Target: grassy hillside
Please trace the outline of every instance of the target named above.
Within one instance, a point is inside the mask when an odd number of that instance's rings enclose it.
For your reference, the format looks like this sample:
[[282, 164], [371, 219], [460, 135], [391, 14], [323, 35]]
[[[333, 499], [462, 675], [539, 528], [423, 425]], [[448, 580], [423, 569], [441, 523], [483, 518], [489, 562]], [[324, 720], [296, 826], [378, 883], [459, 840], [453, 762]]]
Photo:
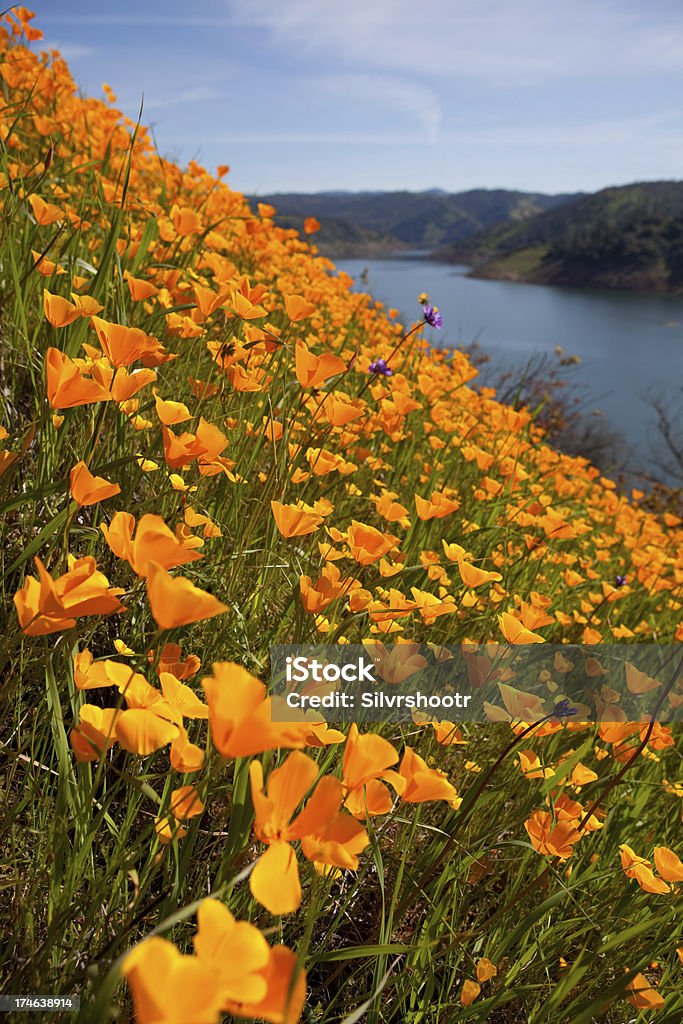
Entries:
[[[210, 1024], [243, 1017], [281, 1024], [460, 1024], [553, 1024], [681, 1019], [681, 788], [680, 692], [683, 530], [679, 518], [644, 512], [641, 494], [624, 497], [584, 459], [562, 455], [547, 445], [530, 409], [510, 407], [470, 387], [476, 373], [463, 354], [430, 346], [436, 311], [415, 301], [416, 323], [401, 325], [293, 231], [280, 228], [266, 204], [253, 213], [244, 197], [195, 161], [181, 169], [155, 151], [149, 133], [118, 112], [115, 97], [82, 98], [60, 56], [44, 54], [29, 14], [20, 7], [0, 24], [0, 557], [4, 597], [0, 611], [0, 984], [4, 994], [80, 996], [79, 1024]], [[460, 723], [428, 718], [330, 729], [319, 719], [281, 722], [268, 685], [271, 644], [321, 642], [370, 644], [393, 687], [422, 644], [428, 664], [450, 667], [445, 644], [468, 646], [474, 689], [484, 671], [495, 683], [486, 721]], [[579, 672], [596, 682], [602, 721], [568, 717], [564, 700], [570, 649]], [[511, 658], [559, 644], [534, 703], [512, 681]], [[616, 640], [623, 644], [624, 701], [644, 693], [648, 716], [632, 722], [600, 672]], [[665, 677], [634, 673], [630, 658], [657, 641], [673, 645]]]
[[463, 247], [442, 254], [454, 259], [475, 260], [476, 275], [546, 283], [656, 291], [679, 291], [683, 286], [683, 182], [650, 182], [606, 189], [580, 198], [515, 225], [505, 225], [471, 237]]
[[[421, 192], [373, 192], [361, 193], [327, 192], [308, 194], [282, 193], [252, 199], [252, 205], [259, 201], [270, 203], [277, 209], [277, 223], [302, 230], [305, 217], [315, 216], [322, 226], [316, 242], [325, 254], [339, 257], [353, 255], [372, 255], [376, 251], [407, 248], [429, 250], [461, 242], [476, 233], [502, 223], [520, 221], [565, 202], [573, 196], [481, 189], [452, 194], [436, 190]], [[340, 232], [343, 224], [346, 230], [346, 237]]]

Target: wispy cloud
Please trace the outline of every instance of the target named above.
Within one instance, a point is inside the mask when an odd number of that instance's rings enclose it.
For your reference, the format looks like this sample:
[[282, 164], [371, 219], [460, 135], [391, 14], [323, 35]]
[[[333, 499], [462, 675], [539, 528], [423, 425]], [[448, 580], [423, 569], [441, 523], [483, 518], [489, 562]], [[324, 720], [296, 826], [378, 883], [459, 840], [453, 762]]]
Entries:
[[[676, 147], [683, 158], [683, 110], [668, 110], [646, 116], [594, 120], [584, 123], [537, 124], [521, 129], [503, 124], [446, 131], [439, 136], [440, 144], [451, 146], [515, 149], [554, 147], [565, 147], [571, 149], [600, 146], [609, 147], [634, 144], [645, 136]], [[261, 131], [241, 132], [216, 135], [206, 138], [191, 138], [184, 140], [194, 145], [221, 143], [245, 145], [344, 145], [416, 147], [415, 133], [359, 132], [303, 132], [273, 131], [265, 129]]]
[[309, 132], [281, 132], [264, 130], [254, 132], [214, 135], [208, 137], [183, 139], [187, 144], [196, 145], [214, 144], [218, 143], [248, 145], [308, 145], [319, 146], [323, 145], [336, 146], [397, 146], [416, 147], [415, 135], [410, 133], [390, 135], [385, 132], [327, 132], [323, 131]]
[[349, 73], [321, 77], [318, 81], [318, 86], [339, 97], [343, 97], [347, 102], [364, 104], [371, 116], [375, 116], [377, 123], [381, 123], [381, 112], [389, 109], [409, 116], [418, 130], [416, 136], [433, 142], [437, 139], [442, 121], [442, 111], [438, 96], [433, 90], [422, 84], [409, 79], [383, 74]]
[[74, 26], [88, 26], [157, 27], [164, 25], [189, 28], [196, 27], [228, 27], [231, 20], [227, 17], [215, 17], [203, 15], [175, 15], [169, 12], [162, 15], [148, 15], [131, 12], [111, 13], [86, 13], [75, 15], [56, 15], [50, 12], [40, 13], [40, 24], [52, 24]]
[[[152, 110], [170, 108], [189, 103], [202, 103], [216, 98], [219, 94], [215, 88], [205, 85], [198, 85], [176, 90], [166, 91], [163, 96], [154, 96], [145, 99], [144, 106], [146, 110]], [[121, 102], [130, 102], [124, 98]]]
[[94, 55], [98, 52], [95, 48], [71, 42], [65, 42], [55, 39], [45, 39], [40, 41], [40, 48], [43, 50], [58, 50], [63, 58], [68, 61], [73, 61]]
[[464, 145], [489, 146], [505, 148], [604, 147], [616, 147], [624, 145], [636, 145], [645, 138], [651, 141], [667, 142], [675, 147], [683, 158], [683, 109], [671, 109], [652, 113], [647, 115], [605, 119], [601, 118], [578, 122], [563, 121], [552, 124], [532, 124], [525, 127], [501, 125], [472, 129], [444, 135], [442, 141]]
[[438, 77], [475, 77], [497, 82], [521, 81], [530, 83], [563, 77], [598, 76], [680, 69], [683, 53], [683, 8], [677, 4], [639, 3], [629, 0], [573, 0], [568, 4], [546, 0], [425, 0], [344, 0], [344, 4], [307, 0], [225, 0], [235, 24], [257, 26], [271, 33], [276, 41], [290, 45], [303, 54], [334, 54], [335, 58], [372, 70], [389, 69]]

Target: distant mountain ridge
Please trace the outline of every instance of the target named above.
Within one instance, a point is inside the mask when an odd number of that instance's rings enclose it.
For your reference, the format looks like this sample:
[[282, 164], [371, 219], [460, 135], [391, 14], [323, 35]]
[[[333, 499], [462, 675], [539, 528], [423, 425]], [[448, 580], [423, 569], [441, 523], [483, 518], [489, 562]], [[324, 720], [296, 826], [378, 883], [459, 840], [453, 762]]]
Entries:
[[276, 209], [277, 223], [302, 230], [305, 217], [315, 216], [322, 224], [314, 240], [323, 253], [336, 257], [360, 255], [369, 256], [403, 249], [432, 250], [459, 244], [474, 235], [505, 223], [515, 223], [577, 198], [582, 193], [554, 195], [498, 189], [477, 189], [459, 193], [448, 193], [436, 188], [421, 192], [353, 192], [331, 191], [316, 193], [283, 193], [249, 197], [253, 205], [259, 202], [271, 203]]
[[436, 254], [442, 258], [475, 264], [474, 276], [527, 282], [644, 291], [675, 292], [683, 290], [683, 181], [660, 181], [607, 188], [590, 195], [585, 195], [517, 224], [504, 224], [470, 236], [463, 244], [446, 247]]

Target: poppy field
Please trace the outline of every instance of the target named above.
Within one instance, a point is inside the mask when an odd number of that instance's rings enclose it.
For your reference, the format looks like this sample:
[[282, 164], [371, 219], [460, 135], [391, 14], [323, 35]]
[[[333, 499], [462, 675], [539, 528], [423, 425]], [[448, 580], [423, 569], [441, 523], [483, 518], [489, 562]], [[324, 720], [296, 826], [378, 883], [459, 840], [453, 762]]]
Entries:
[[[20, 6], [1, 20], [0, 35], [0, 552], [2, 567], [0, 846], [1, 992], [80, 996], [79, 1020], [179, 1024], [255, 1019], [281, 1024], [508, 1022], [679, 1021], [683, 1018], [683, 788], [681, 728], [665, 719], [629, 723], [617, 704], [599, 725], [548, 715], [534, 725], [513, 712], [485, 724], [422, 719], [403, 725], [333, 727], [314, 715], [277, 722], [268, 686], [270, 645], [304, 643], [411, 645], [677, 643], [683, 642], [683, 523], [674, 513], [647, 511], [643, 492], [622, 493], [584, 458], [564, 455], [546, 444], [533, 410], [499, 404], [461, 351], [437, 345], [443, 328], [436, 295], [405, 297], [416, 318], [406, 326], [316, 252], [313, 217], [302, 235], [276, 225], [272, 206], [250, 204], [225, 182], [229, 168], [178, 167], [157, 152], [145, 127], [121, 114], [109, 85], [100, 99], [80, 96], [59, 52], [44, 52], [30, 13]], [[679, 675], [668, 681], [666, 709], [683, 705]]]

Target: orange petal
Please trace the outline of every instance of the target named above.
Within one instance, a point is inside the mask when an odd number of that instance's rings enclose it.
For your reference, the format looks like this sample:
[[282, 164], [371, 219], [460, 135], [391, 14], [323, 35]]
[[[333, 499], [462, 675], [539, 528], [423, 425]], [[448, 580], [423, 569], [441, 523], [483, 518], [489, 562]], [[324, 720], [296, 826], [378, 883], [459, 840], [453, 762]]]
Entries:
[[671, 849], [664, 847], [655, 847], [654, 852], [654, 860], [656, 868], [662, 878], [669, 882], [678, 882], [683, 881], [683, 864], [678, 856]]
[[260, 858], [250, 876], [250, 887], [252, 894], [257, 901], [273, 914], [280, 915], [296, 911], [301, 903], [302, 893], [296, 856], [290, 845], [286, 842], [278, 841], [271, 844]]
[[122, 712], [119, 716], [116, 723], [116, 737], [123, 748], [128, 751], [140, 755], [148, 755], [169, 743], [177, 737], [179, 732], [178, 726], [157, 715], [151, 710], [140, 708], [133, 708]]
[[105, 478], [93, 475], [83, 461], [79, 461], [70, 472], [70, 492], [72, 497], [79, 505], [84, 506], [95, 504], [120, 493], [120, 488], [118, 484], [109, 482]]
[[147, 580], [147, 589], [149, 601], [153, 616], [160, 629], [170, 629], [194, 623], [226, 612], [229, 608], [212, 595], [202, 590], [183, 577], [172, 577], [158, 564], [150, 562], [147, 567], [149, 574]]
[[462, 1006], [470, 1006], [477, 998], [481, 991], [481, 987], [477, 982], [467, 979], [464, 983], [462, 988], [460, 1000]]

